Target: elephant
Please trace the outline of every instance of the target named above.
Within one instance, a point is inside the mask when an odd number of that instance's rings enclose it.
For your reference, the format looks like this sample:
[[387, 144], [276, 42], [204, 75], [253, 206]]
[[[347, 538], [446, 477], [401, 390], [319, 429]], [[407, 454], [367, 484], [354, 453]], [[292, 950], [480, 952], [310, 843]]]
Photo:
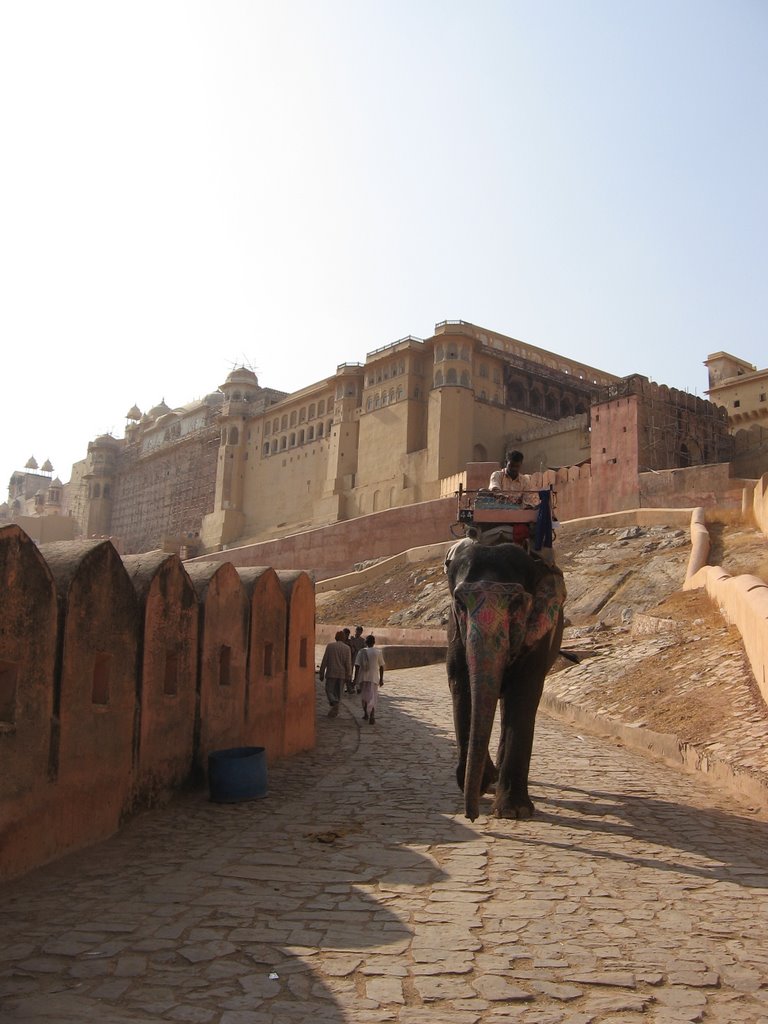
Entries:
[[[480, 796], [496, 787], [492, 813], [499, 818], [529, 818], [535, 811], [527, 790], [536, 715], [546, 675], [558, 656], [563, 630], [563, 608], [566, 592], [562, 573], [556, 566], [526, 552], [521, 546], [511, 543], [488, 545], [464, 538], [449, 550], [445, 564], [452, 605], [448, 626], [447, 668], [458, 751], [457, 781], [464, 794], [466, 817], [473, 821], [478, 817]], [[496, 766], [488, 753], [496, 705], [501, 700], [500, 738]]]

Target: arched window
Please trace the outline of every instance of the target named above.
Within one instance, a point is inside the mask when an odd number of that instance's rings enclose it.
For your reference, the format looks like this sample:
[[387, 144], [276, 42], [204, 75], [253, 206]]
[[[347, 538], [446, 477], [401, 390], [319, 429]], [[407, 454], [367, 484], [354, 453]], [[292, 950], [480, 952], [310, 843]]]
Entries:
[[468, 362], [468, 350], [466, 346], [462, 346], [460, 350], [460, 359]]
[[307, 436], [307, 440], [310, 441], [314, 440], [314, 426], [310, 426], [308, 427]]
[[316, 407], [314, 403], [311, 403], [309, 407], [308, 414], [308, 419], [314, 419], [316, 414]]
[[469, 373], [466, 371], [462, 371], [460, 379], [461, 386], [469, 387]]
[[305, 432], [303, 429], [299, 431], [298, 438], [298, 444], [302, 446], [305, 442]]
[[305, 422], [306, 418], [306, 410], [307, 409], [303, 408], [299, 411], [299, 423], [301, 423]]
[[386, 391], [384, 391], [382, 395], [382, 406], [386, 406], [388, 403], [388, 395]]
[[370, 412], [373, 407], [373, 401], [371, 396], [369, 395], [367, 399], [366, 407], [366, 411]]
[[229, 431], [229, 445], [237, 445], [239, 442], [239, 433], [237, 427], [231, 427]]
[[380, 510], [380, 503], [381, 499], [380, 490], [374, 491], [373, 500], [372, 510], [375, 512]]
[[435, 374], [434, 381], [434, 386], [439, 387], [443, 385], [443, 374], [441, 370], [437, 370]]
[[281, 451], [286, 449], [287, 447], [287, 437], [288, 436], [284, 435], [281, 438], [280, 445], [280, 449]]
[[271, 425], [269, 421], [267, 421], [266, 423], [265, 421], [264, 432], [264, 436], [269, 436], [271, 431]]
[[487, 451], [484, 445], [480, 444], [475, 444], [473, 448], [473, 461], [478, 462], [483, 462], [488, 461], [487, 456]]
[[536, 413], [540, 413], [542, 406], [542, 398], [540, 392], [536, 390], [532, 390], [530, 393], [530, 409]]
[[457, 372], [455, 368], [449, 368], [447, 372], [446, 379], [446, 384], [457, 384]]
[[281, 419], [280, 430], [286, 430], [288, 426], [288, 419], [287, 414], [284, 414]]
[[[106, 498], [110, 497], [110, 485], [106, 482], [103, 487], [103, 497]], [[54, 496], [55, 494], [57, 492], [54, 492]]]
[[278, 449], [278, 441], [276, 438], [272, 440], [271, 445], [271, 451], [272, 453], [276, 453]]
[[561, 417], [569, 417], [573, 415], [573, 404], [570, 398], [566, 397], [567, 398], [563, 398], [560, 404], [560, 413]]
[[575, 414], [581, 414], [586, 413], [587, 410], [582, 402], [577, 402], [575, 409]]
[[390, 388], [388, 396], [390, 404], [394, 402], [394, 397], [395, 393], [393, 388]]
[[101, 489], [100, 484], [97, 482], [93, 484], [92, 493], [92, 498], [99, 498], [101, 495]]
[[515, 382], [508, 385], [508, 398], [509, 404], [519, 407], [524, 407], [524, 394], [522, 386], [519, 383]]
[[276, 417], [273, 421], [272, 428], [273, 433], [276, 433], [279, 429], [279, 421]]
[[549, 392], [545, 397], [545, 411], [547, 416], [554, 418], [557, 416], [559, 407], [558, 398]]
[[325, 400], [319, 400], [317, 412], [318, 416], [322, 416], [325, 411]]
[[289, 440], [289, 446], [293, 448], [296, 444], [296, 436], [295, 432], [291, 432]]
[[397, 387], [397, 392], [396, 396], [398, 401], [402, 399], [404, 395], [404, 390], [402, 386]]
[[374, 408], [377, 409], [380, 407], [381, 401], [381, 397], [379, 392], [377, 392], [374, 398]]
[[222, 428], [221, 435], [221, 445], [226, 445], [227, 441], [227, 432], [226, 428]]
[[328, 419], [327, 424], [326, 433], [329, 434], [331, 433], [332, 425], [332, 420]]
[[270, 443], [266, 441], [263, 445], [263, 456], [268, 456], [270, 451]]
[[444, 358], [444, 349], [441, 343], [435, 348], [435, 362], [442, 361]]
[[296, 425], [297, 421], [297, 414], [296, 410], [293, 410], [290, 415], [290, 426], [292, 427]]
[[242, 397], [240, 392], [239, 391], [235, 391], [232, 396], [232, 400], [235, 401], [240, 401]]
[[479, 376], [484, 379], [488, 379], [488, 367], [486, 363], [481, 363], [479, 369]]
[[324, 425], [321, 421], [318, 425], [317, 430], [317, 435], [318, 439], [323, 437], [324, 435]]
[[457, 350], [455, 346], [451, 345], [447, 347], [446, 354], [446, 358], [450, 360], [455, 360], [457, 357]]

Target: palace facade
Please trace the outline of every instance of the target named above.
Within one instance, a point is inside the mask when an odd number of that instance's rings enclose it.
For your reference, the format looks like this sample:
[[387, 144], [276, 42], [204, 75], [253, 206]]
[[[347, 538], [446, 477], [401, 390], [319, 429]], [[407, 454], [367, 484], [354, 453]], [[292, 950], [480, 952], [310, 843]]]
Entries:
[[[406, 337], [368, 353], [364, 362], [342, 362], [331, 375], [290, 394], [262, 387], [251, 369], [235, 368], [218, 390], [197, 402], [172, 410], [164, 402], [143, 414], [136, 406], [128, 412], [124, 439], [104, 435], [89, 443], [86, 458], [73, 467], [71, 480], [57, 491], [57, 513], [73, 517], [81, 536], [112, 536], [125, 554], [159, 548], [192, 555], [281, 536], [440, 497], [470, 462], [501, 461], [508, 445], [524, 449], [529, 472], [579, 464], [610, 455], [604, 443], [597, 452], [592, 409], [610, 410], [610, 451], [619, 438], [641, 472], [728, 461], [733, 453], [726, 412], [712, 403], [634, 375], [624, 378], [464, 321], [442, 321], [429, 339]], [[20, 511], [10, 494], [5, 518]], [[24, 474], [15, 474], [11, 484], [19, 491]]]

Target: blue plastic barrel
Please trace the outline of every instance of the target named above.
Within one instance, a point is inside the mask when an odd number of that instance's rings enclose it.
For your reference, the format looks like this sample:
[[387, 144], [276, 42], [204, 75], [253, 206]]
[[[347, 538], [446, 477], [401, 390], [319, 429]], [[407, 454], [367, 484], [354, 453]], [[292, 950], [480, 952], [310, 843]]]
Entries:
[[237, 802], [263, 798], [267, 796], [267, 773], [265, 748], [257, 746], [231, 748], [210, 753], [208, 757], [208, 773], [210, 800], [217, 802]]

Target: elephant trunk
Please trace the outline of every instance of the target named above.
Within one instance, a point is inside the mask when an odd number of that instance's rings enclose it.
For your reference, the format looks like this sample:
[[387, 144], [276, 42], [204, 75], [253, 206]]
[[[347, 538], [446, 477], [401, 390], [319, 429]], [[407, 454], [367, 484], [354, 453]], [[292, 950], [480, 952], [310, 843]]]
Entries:
[[506, 668], [518, 654], [525, 634], [525, 627], [531, 604], [531, 598], [520, 585], [481, 581], [458, 586], [456, 593], [459, 623], [466, 654], [471, 700], [471, 716], [464, 786], [466, 816], [472, 821], [478, 817], [489, 746], [495, 713]]

